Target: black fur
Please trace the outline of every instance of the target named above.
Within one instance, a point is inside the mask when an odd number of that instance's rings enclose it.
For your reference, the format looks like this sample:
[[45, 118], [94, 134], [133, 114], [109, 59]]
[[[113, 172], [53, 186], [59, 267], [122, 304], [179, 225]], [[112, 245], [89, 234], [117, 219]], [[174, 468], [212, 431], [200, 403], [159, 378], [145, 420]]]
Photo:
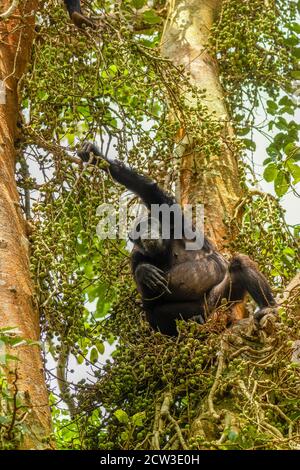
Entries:
[[[265, 277], [260, 273], [255, 264], [245, 255], [236, 255], [229, 264], [215, 249], [208, 239], [204, 238], [203, 247], [193, 251], [186, 250], [185, 240], [176, 240], [172, 235], [173, 228], [171, 219], [171, 239], [148, 240], [140, 239], [135, 240], [131, 258], [132, 271], [139, 291], [143, 300], [143, 305], [149, 322], [154, 329], [160, 330], [164, 334], [177, 335], [176, 319], [192, 319], [202, 323], [206, 320], [207, 316], [219, 305], [224, 297], [228, 302], [241, 303], [248, 292], [259, 306], [258, 318], [262, 317], [268, 308], [276, 305], [271, 289]], [[166, 204], [171, 205], [175, 204], [175, 199], [164, 191], [152, 180], [139, 174], [119, 161], [104, 158], [98, 148], [93, 144], [87, 143], [78, 154], [82, 160], [97, 163], [94, 154], [107, 162], [103, 170], [110, 173], [113, 179], [138, 195], [149, 210], [152, 204]], [[184, 215], [180, 213], [184, 220]]]
[[86, 27], [90, 27], [94, 28], [94, 23], [88, 18], [82, 14], [81, 8], [81, 4], [80, 0], [64, 0], [65, 5], [68, 11], [70, 17], [75, 25], [80, 28]]

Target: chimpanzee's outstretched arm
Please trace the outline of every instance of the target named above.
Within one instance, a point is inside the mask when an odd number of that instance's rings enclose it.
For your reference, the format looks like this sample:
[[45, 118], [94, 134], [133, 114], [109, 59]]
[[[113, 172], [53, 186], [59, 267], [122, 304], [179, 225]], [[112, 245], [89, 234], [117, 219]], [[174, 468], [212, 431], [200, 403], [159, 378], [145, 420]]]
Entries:
[[65, 5], [68, 11], [70, 17], [74, 23], [77, 27], [82, 28], [84, 24], [86, 26], [93, 27], [95, 26], [93, 22], [82, 14], [81, 9], [81, 4], [80, 0], [64, 0]]
[[[102, 155], [98, 147], [94, 144], [90, 143], [86, 143], [78, 153], [78, 155], [83, 161], [87, 162], [90, 158], [90, 154], [97, 156], [108, 163], [108, 168], [103, 170], [109, 172], [114, 180], [123, 185], [129, 190], [133, 192], [140, 197], [149, 210], [152, 204], [165, 204], [172, 205], [176, 203], [175, 199], [160, 188], [157, 183], [149, 178], [139, 174], [129, 167], [126, 166], [118, 160], [106, 158]], [[96, 163], [96, 160], [92, 161], [92, 163]]]

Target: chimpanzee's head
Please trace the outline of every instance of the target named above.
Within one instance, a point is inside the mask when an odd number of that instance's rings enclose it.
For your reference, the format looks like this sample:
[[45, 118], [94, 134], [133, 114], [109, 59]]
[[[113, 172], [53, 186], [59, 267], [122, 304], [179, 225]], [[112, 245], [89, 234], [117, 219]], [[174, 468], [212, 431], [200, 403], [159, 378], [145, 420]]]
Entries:
[[150, 215], [137, 221], [134, 225], [132, 229], [129, 234], [129, 239], [142, 253], [151, 257], [155, 257], [161, 254], [165, 253], [166, 247], [168, 240], [164, 240], [162, 237], [162, 233], [160, 221], [154, 218], [151, 218]]

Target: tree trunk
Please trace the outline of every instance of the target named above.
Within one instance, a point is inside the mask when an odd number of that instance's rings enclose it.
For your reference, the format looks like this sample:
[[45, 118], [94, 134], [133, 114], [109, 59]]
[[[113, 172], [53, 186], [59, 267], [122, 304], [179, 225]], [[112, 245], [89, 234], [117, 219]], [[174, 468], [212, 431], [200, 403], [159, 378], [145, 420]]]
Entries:
[[[6, 21], [0, 20], [0, 79], [2, 83], [2, 96], [0, 102], [0, 327], [16, 327], [19, 331], [20, 336], [32, 340], [39, 340], [39, 315], [34, 303], [33, 294], [33, 289], [30, 276], [28, 251], [29, 245], [26, 235], [25, 224], [20, 207], [15, 178], [15, 142], [18, 136], [17, 124], [19, 112], [18, 87], [30, 57], [34, 33], [34, 14], [38, 6], [38, 0], [28, 0], [20, 5]], [[40, 348], [36, 345], [17, 347], [12, 354], [19, 356], [14, 369], [17, 389], [28, 408], [28, 413], [24, 421], [27, 431], [23, 442], [19, 447], [27, 449], [40, 449], [50, 446], [44, 442], [51, 432], [51, 426], [48, 393], [46, 387]], [[1, 4], [1, 13], [8, 11], [12, 0], [3, 0]]]
[[[237, 156], [234, 151], [230, 149], [230, 141], [234, 135], [225, 103], [223, 91], [219, 79], [218, 66], [216, 60], [206, 51], [212, 26], [219, 13], [222, 4], [222, 0], [174, 0], [171, 5], [162, 40], [162, 53], [173, 61], [174, 65], [184, 65], [186, 71], [190, 73], [191, 81], [199, 90], [206, 89], [206, 95], [202, 102], [207, 106], [212, 121], [221, 123], [220, 138], [222, 148], [221, 155], [212, 155], [209, 162], [205, 161], [202, 155], [194, 151], [191, 139], [182, 128], [180, 143], [181, 164], [180, 187], [180, 196], [182, 205], [188, 204], [204, 204], [205, 216], [206, 216], [205, 229], [208, 236], [216, 245], [219, 249], [224, 248], [224, 241], [228, 236], [228, 229], [224, 219], [229, 219], [234, 216], [235, 208], [242, 195], [242, 191], [239, 182], [239, 174]], [[200, 172], [195, 171], [195, 168], [201, 168]]]

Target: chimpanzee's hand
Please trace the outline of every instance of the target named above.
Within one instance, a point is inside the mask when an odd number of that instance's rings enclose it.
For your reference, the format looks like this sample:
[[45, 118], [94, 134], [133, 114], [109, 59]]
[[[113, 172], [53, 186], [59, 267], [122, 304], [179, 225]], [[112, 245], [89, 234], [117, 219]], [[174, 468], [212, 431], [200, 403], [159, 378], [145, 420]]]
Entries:
[[73, 13], [71, 16], [73, 23], [79, 28], [89, 27], [95, 29], [95, 25], [90, 19], [78, 12], [73, 12]]
[[138, 266], [135, 271], [135, 275], [136, 281], [138, 285], [143, 285], [148, 288], [153, 292], [160, 294], [165, 293], [171, 293], [168, 287], [168, 282], [166, 278], [166, 274], [162, 270], [151, 264], [143, 263]]
[[[77, 154], [81, 159], [82, 161], [86, 162], [90, 161], [91, 157], [91, 154], [101, 157], [102, 155], [100, 149], [93, 143], [89, 142], [85, 142], [82, 147], [77, 153]], [[91, 163], [96, 163], [97, 159], [92, 159]]]

